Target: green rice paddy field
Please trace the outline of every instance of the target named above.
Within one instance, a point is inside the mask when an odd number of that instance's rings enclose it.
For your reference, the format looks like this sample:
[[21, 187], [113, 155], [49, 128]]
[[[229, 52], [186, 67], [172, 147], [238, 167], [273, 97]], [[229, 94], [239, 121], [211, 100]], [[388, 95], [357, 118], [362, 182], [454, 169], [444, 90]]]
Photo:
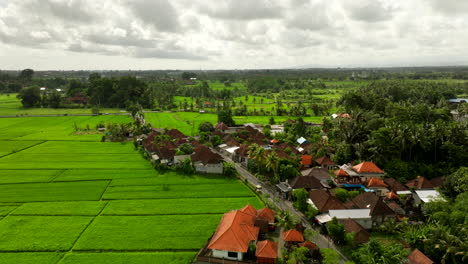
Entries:
[[100, 134], [77, 135], [73, 133], [73, 124], [96, 124], [101, 121], [128, 122], [129, 118], [121, 116], [98, 116], [94, 117], [29, 117], [0, 119], [0, 263], [69, 264], [84, 264], [107, 263], [111, 264], [138, 263], [190, 263], [214, 231], [223, 213], [233, 209], [237, 209], [249, 203], [258, 208], [262, 207], [261, 201], [243, 184], [236, 179], [203, 175], [185, 176], [172, 172], [158, 174], [144, 158], [136, 151], [131, 143], [100, 143]]

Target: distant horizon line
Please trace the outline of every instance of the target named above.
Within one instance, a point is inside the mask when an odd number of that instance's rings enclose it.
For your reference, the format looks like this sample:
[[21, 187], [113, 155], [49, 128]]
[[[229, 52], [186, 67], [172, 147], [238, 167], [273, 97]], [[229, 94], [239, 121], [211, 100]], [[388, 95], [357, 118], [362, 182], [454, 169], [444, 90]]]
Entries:
[[350, 69], [348, 70], [357, 69], [388, 69], [411, 68], [459, 68], [468, 67], [468, 63], [461, 65], [433, 65], [423, 66], [419, 65], [409, 66], [327, 66], [305, 67], [300, 67], [270, 68], [238, 68], [228, 69], [224, 68], [212, 69], [201, 69], [203, 68], [195, 69], [194, 68], [188, 69], [125, 69], [57, 69], [37, 70], [32, 67], [27, 67], [19, 69], [0, 69], [0, 72], [5, 71], [21, 71], [25, 69], [31, 69], [37, 72], [47, 72], [82, 71], [98, 72], [119, 71], [133, 71], [137, 72], [146, 71], [254, 71], [277, 70], [309, 70], [332, 69]]

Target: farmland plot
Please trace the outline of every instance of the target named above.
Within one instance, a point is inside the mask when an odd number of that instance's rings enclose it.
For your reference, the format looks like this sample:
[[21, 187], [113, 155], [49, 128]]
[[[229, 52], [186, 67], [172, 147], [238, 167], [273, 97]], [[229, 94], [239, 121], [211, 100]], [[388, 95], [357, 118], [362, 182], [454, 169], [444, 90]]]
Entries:
[[[194, 175], [188, 176], [172, 172], [160, 174], [136, 151], [131, 143], [99, 143], [101, 135], [74, 135], [72, 126], [74, 122], [82, 126], [87, 123], [96, 123], [109, 117], [93, 117], [12, 118], [0, 123], [0, 142], [9, 142], [0, 146], [0, 153], [7, 153], [0, 157], [0, 263], [62, 264], [114, 263], [190, 263], [198, 250], [213, 233], [223, 213], [239, 208], [249, 203], [260, 209], [263, 204], [247, 187], [235, 179], [221, 176]], [[115, 117], [125, 122], [127, 117]]]

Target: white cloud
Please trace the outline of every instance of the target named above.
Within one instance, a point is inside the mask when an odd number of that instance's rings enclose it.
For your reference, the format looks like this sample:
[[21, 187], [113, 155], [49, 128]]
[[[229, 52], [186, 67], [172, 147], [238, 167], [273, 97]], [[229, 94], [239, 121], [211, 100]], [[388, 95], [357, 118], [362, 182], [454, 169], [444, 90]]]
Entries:
[[[178, 68], [277, 68], [311, 64], [336, 66], [351, 65], [405, 65], [423, 63], [459, 62], [461, 58], [468, 58], [468, 52], [465, 48], [468, 44], [468, 5], [467, 1], [443, 0], [282, 0], [208, 0], [204, 1], [182, 0], [157, 0], [153, 1], [135, 0], [0, 0], [0, 48], [3, 52], [2, 67], [13, 67], [54, 68], [54, 63], [61, 62], [55, 67], [82, 68], [133, 68], [137, 69]], [[43, 58], [56, 58], [44, 62]]]

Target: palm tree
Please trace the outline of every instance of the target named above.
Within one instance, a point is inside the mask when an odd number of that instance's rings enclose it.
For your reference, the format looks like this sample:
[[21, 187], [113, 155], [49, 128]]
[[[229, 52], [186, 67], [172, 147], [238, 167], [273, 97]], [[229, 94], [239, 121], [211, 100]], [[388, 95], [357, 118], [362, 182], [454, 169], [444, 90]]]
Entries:
[[269, 153], [266, 158], [266, 168], [270, 170], [273, 170], [274, 174], [274, 178], [275, 182], [277, 182], [279, 178], [278, 171], [279, 173], [279, 162], [280, 164], [279, 158], [276, 152], [273, 151]]
[[257, 163], [258, 171], [259, 172], [261, 172], [265, 162], [266, 157], [266, 153], [264, 148], [256, 144], [254, 144], [249, 147], [248, 154], [249, 158], [253, 160]]

